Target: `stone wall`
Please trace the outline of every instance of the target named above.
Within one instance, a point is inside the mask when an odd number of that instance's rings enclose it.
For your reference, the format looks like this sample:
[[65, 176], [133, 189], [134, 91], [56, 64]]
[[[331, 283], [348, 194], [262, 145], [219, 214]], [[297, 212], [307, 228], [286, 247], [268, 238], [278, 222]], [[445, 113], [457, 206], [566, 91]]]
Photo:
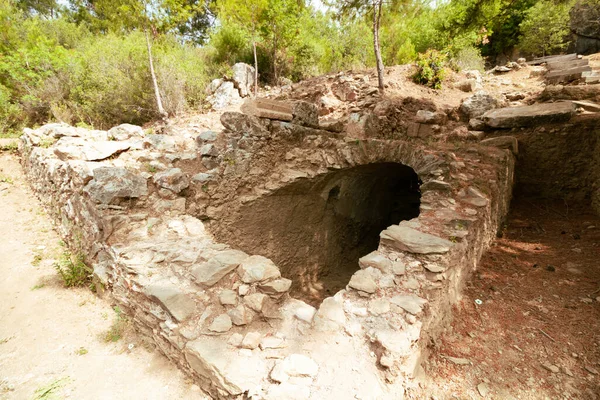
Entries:
[[600, 128], [598, 128], [598, 119], [594, 114], [577, 117], [566, 124], [549, 124], [520, 130], [515, 136], [519, 139], [519, 152], [517, 164], [518, 173], [517, 175], [518, 189], [526, 195], [562, 199], [571, 202], [575, 202], [592, 205], [598, 214], [600, 211]]
[[[155, 343], [156, 347], [193, 377], [215, 398], [253, 397], [259, 399], [312, 398], [346, 398], [350, 392], [358, 398], [402, 398], [431, 340], [438, 336], [468, 277], [494, 236], [508, 210], [512, 189], [514, 158], [510, 150], [464, 142], [446, 143], [406, 137], [395, 141], [372, 137], [361, 141], [312, 127], [227, 112], [222, 118], [225, 131], [174, 136], [145, 134], [139, 127], [119, 126], [107, 132], [93, 131], [53, 124], [24, 132], [21, 141], [23, 165], [30, 182], [53, 217], [71, 249], [83, 254], [94, 270], [95, 280], [122, 306], [138, 331]], [[347, 286], [315, 307], [288, 295], [293, 279], [282, 277], [279, 267], [267, 257], [249, 254], [216, 239], [234, 237], [236, 223], [246, 207], [301, 181], [360, 166], [381, 163], [397, 163], [413, 169], [422, 182], [419, 217], [390, 226], [381, 232], [378, 249], [362, 257]]]

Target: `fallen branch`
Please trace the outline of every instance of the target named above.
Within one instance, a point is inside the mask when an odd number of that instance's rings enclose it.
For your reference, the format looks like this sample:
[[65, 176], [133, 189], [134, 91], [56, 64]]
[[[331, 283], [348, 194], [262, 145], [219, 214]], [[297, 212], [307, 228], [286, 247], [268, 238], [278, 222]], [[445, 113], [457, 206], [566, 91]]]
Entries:
[[554, 342], [556, 342], [556, 340], [540, 328], [538, 328], [541, 333], [548, 338]]

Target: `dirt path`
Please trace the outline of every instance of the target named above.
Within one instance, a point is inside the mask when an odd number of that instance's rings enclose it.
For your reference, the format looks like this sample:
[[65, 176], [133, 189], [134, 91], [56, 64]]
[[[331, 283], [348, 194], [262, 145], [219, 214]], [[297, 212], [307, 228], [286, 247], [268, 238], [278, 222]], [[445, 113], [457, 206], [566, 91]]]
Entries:
[[27, 186], [16, 157], [0, 152], [0, 286], [0, 399], [61, 399], [66, 398], [87, 400], [100, 399], [208, 399], [201, 392], [161, 355], [145, 350], [132, 333], [114, 342], [106, 342], [105, 337], [117, 315], [108, 302], [98, 298], [86, 289], [64, 289], [52, 265], [62, 250], [48, 218]]
[[592, 213], [589, 207], [572, 208], [561, 202], [545, 202], [533, 199], [522, 198], [514, 200], [504, 236], [498, 239], [484, 257], [464, 294], [463, 300], [454, 311], [454, 323], [437, 345], [426, 369], [430, 379], [430, 391], [438, 399], [600, 399], [600, 218]]

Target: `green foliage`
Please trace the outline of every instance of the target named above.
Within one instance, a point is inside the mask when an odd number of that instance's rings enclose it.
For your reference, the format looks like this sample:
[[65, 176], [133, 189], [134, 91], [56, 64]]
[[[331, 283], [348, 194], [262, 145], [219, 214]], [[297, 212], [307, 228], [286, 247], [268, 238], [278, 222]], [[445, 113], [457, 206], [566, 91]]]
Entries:
[[83, 255], [80, 254], [74, 255], [67, 251], [64, 251], [60, 256], [58, 261], [54, 265], [54, 266], [66, 287], [78, 287], [88, 285], [91, 281], [92, 269], [86, 265]]
[[563, 4], [556, 4], [552, 1], [546, 0], [541, 0], [528, 10], [525, 18], [521, 25], [522, 36], [520, 42], [520, 49], [527, 54], [544, 56], [549, 54], [553, 54], [566, 48], [569, 43], [569, 11], [571, 8], [571, 3]]
[[447, 57], [444, 53], [434, 50], [429, 50], [425, 53], [422, 53], [417, 56], [417, 70], [413, 76], [414, 82], [436, 89], [441, 89], [443, 81], [445, 77], [445, 65]]
[[111, 327], [105, 332], [103, 336], [103, 340], [108, 343], [111, 342], [117, 342], [122, 338], [127, 327], [128, 322], [126, 317], [122, 310], [116, 305], [113, 309], [115, 313]]
[[479, 49], [472, 46], [468, 46], [458, 50], [455, 55], [452, 56], [449, 61], [449, 65], [456, 71], [471, 70], [478, 70], [482, 73], [485, 69], [485, 62], [481, 54]]

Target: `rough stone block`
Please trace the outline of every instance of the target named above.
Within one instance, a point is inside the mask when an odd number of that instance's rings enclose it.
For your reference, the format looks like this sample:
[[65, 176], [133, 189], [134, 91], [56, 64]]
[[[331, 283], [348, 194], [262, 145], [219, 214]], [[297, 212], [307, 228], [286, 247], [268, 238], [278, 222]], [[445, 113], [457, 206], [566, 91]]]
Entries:
[[204, 285], [209, 286], [216, 284], [219, 280], [239, 266], [244, 260], [248, 258], [248, 255], [241, 251], [237, 250], [226, 250], [219, 253], [207, 261], [200, 264], [193, 268], [191, 272], [197, 282]]
[[449, 241], [436, 236], [421, 232], [406, 225], [404, 220], [400, 225], [394, 225], [389, 227], [380, 234], [381, 239], [383, 243], [399, 250], [420, 254], [424, 254], [445, 253], [449, 251], [453, 244]]
[[150, 284], [145, 289], [145, 293], [152, 298], [156, 299], [178, 322], [186, 321], [196, 310], [196, 303], [187, 295], [182, 292], [181, 289], [167, 281]]

